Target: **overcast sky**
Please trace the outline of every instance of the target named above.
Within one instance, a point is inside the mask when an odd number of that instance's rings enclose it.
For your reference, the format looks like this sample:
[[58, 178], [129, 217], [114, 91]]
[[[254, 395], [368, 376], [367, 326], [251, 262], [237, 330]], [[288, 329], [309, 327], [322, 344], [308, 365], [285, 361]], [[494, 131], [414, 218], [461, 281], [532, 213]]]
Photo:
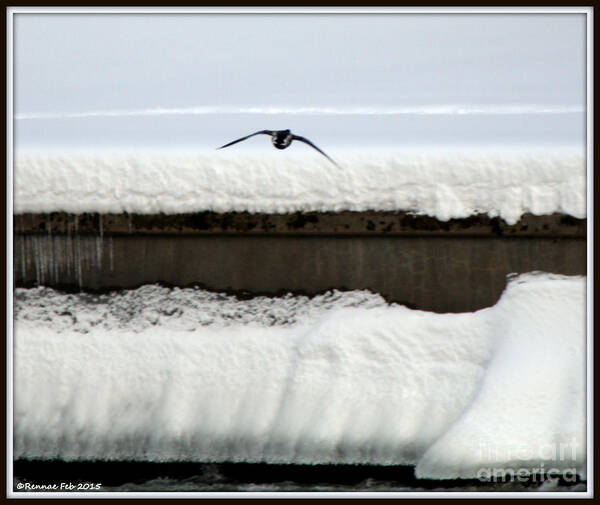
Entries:
[[[462, 105], [544, 105], [585, 107], [585, 16], [581, 14], [384, 14], [291, 14], [287, 15], [265, 14], [135, 14], [16, 14], [15, 19], [15, 113], [20, 114], [85, 112], [208, 106], [263, 107], [267, 106], [356, 107], [389, 107], [457, 104]], [[36, 128], [30, 124], [23, 132]]]

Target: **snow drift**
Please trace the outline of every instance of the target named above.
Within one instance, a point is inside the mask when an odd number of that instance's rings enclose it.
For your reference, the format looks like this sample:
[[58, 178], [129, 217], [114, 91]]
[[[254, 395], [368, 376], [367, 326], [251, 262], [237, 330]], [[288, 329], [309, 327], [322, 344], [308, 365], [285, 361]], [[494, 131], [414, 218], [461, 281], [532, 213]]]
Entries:
[[[247, 462], [413, 464], [420, 478], [477, 477], [482, 467], [574, 468], [585, 475], [585, 278], [531, 273], [512, 279], [497, 306], [471, 313], [435, 314], [387, 304], [377, 295], [366, 292], [332, 293], [311, 299], [303, 297], [258, 298], [248, 301], [192, 289], [170, 289], [153, 286], [103, 296], [61, 294], [46, 288], [16, 289], [14, 347], [14, 457], [77, 460], [207, 461], [243, 461]], [[570, 448], [562, 459], [548, 449], [562, 444]]]
[[586, 213], [586, 171], [585, 158], [579, 149], [482, 150], [474, 149], [457, 150], [395, 151], [373, 153], [327, 150], [342, 167], [336, 167], [317, 152], [296, 151], [276, 152], [268, 147], [264, 152], [251, 154], [243, 150], [189, 153], [140, 151], [136, 152], [81, 153], [53, 151], [19, 151], [15, 159], [14, 180], [14, 213], [66, 211], [73, 213], [91, 212], [112, 213], [183, 213], [209, 210], [218, 212], [239, 211], [278, 213], [302, 211], [331, 211], [400, 210], [429, 215], [442, 220], [466, 217], [478, 213], [501, 217], [513, 225], [526, 211], [537, 215], [563, 213], [584, 219]]

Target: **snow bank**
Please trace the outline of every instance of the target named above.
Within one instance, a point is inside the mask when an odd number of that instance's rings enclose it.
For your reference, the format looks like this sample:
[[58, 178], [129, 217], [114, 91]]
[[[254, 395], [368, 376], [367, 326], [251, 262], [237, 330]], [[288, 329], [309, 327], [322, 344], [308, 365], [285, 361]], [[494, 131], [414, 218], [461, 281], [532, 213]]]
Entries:
[[[190, 289], [171, 290], [150, 286], [125, 293], [97, 296], [60, 294], [44, 288], [16, 291], [15, 351], [14, 457], [37, 458], [173, 461], [249, 461], [254, 462], [416, 464], [419, 477], [474, 477], [482, 466], [560, 464], [579, 468], [585, 461], [585, 317], [585, 279], [543, 274], [521, 276], [511, 282], [497, 305], [474, 313], [434, 314], [385, 304], [379, 296], [367, 292], [333, 293], [317, 298], [291, 297], [245, 301]], [[543, 448], [560, 444], [577, 444], [577, 457], [559, 462]], [[516, 462], [515, 452], [524, 448], [533, 456]]]
[[317, 153], [308, 154], [304, 151], [277, 152], [273, 150], [252, 154], [242, 150], [202, 153], [150, 152], [97, 154], [20, 151], [16, 157], [14, 175], [14, 213], [63, 211], [75, 213], [89, 212], [178, 213], [210, 210], [218, 212], [237, 211], [280, 213], [303, 211], [326, 211], [403, 210], [434, 216], [441, 220], [466, 217], [475, 213], [500, 216], [513, 225], [526, 212], [538, 215], [560, 212], [582, 218], [586, 216], [586, 160], [579, 150], [566, 148], [554, 150], [531, 150], [411, 151], [370, 154], [348, 151], [328, 153], [340, 164], [340, 169]]
[[510, 285], [494, 309], [497, 322], [495, 330], [495, 349], [476, 397], [459, 419], [422, 457], [416, 469], [418, 476], [432, 478], [453, 478], [492, 475], [499, 469], [531, 469], [564, 471], [574, 467], [583, 468], [585, 461], [585, 415], [586, 407], [585, 382], [585, 305], [583, 282], [558, 280], [552, 277], [536, 279], [529, 276], [522, 276]]

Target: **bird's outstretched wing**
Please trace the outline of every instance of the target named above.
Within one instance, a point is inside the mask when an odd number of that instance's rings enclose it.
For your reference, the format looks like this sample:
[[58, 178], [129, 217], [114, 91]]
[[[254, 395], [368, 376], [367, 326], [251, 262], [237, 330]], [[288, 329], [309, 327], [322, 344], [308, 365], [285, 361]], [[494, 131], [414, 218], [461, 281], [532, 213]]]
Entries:
[[230, 146], [234, 144], [245, 140], [253, 136], [260, 134], [266, 134], [271, 135], [273, 132], [269, 130], [263, 130], [251, 134], [247, 136], [238, 139], [224, 145], [216, 149], [221, 149]]
[[335, 165], [339, 167], [339, 165], [323, 151], [307, 139], [301, 136], [293, 135], [293, 140], [297, 140], [305, 143], [312, 147], [323, 155], [328, 159]]

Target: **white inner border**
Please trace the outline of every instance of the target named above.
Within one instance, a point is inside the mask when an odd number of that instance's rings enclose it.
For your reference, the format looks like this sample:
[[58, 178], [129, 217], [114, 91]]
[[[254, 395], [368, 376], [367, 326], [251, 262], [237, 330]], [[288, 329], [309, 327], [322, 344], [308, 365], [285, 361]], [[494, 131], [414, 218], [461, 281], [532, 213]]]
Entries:
[[[593, 172], [593, 7], [477, 7], [473, 8], [445, 7], [441, 8], [403, 7], [354, 7], [342, 8], [320, 7], [291, 8], [273, 7], [185, 7], [181, 8], [157, 7], [139, 8], [121, 7], [7, 7], [7, 168], [6, 172], [7, 196], [6, 234], [7, 246], [6, 296], [7, 302], [7, 348], [6, 379], [7, 387], [6, 480], [7, 498], [212, 498], [414, 498], [589, 498], [594, 497], [593, 408]], [[13, 15], [18, 14], [41, 14], [52, 14], [82, 13], [89, 14], [145, 14], [197, 14], [201, 13], [224, 14], [264, 14], [268, 13], [289, 14], [444, 14], [521, 14], [564, 13], [586, 15], [586, 66], [587, 94], [586, 98], [587, 156], [587, 342], [587, 491], [583, 493], [557, 492], [532, 493], [514, 492], [350, 492], [120, 492], [81, 493], [13, 492], [13, 392], [12, 385], [13, 363], [13, 292], [13, 121], [13, 50]]]

